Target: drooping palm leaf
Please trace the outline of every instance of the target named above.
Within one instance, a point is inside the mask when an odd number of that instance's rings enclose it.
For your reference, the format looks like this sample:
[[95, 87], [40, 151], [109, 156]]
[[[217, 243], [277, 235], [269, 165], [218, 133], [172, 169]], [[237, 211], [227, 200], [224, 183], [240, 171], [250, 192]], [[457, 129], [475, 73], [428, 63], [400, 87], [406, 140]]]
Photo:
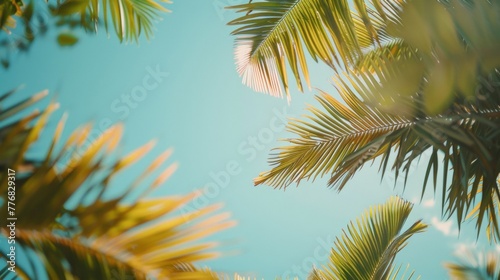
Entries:
[[461, 260], [459, 263], [446, 263], [445, 265], [452, 280], [468, 280], [472, 279], [477, 280], [495, 280], [500, 279], [500, 258], [497, 252], [491, 252], [480, 254], [475, 254], [469, 250], [460, 256]]
[[[423, 185], [424, 192], [429, 178], [433, 178], [435, 190], [439, 170], [443, 173], [442, 202], [443, 210], [450, 215], [456, 213], [459, 226], [474, 203], [478, 199], [477, 227], [480, 231], [482, 221], [486, 216], [497, 237], [500, 236], [495, 207], [492, 196], [500, 197], [497, 179], [500, 172], [498, 155], [500, 151], [500, 102], [499, 73], [496, 67], [500, 66], [498, 52], [500, 28], [497, 19], [500, 14], [500, 3], [493, 1], [456, 1], [443, 2], [408, 1], [400, 6], [393, 6], [392, 18], [383, 29], [389, 35], [380, 45], [362, 49], [365, 53], [343, 74], [338, 73], [335, 78], [337, 89], [347, 105], [325, 94], [318, 99], [323, 109], [311, 108], [310, 121], [294, 120], [288, 128], [300, 137], [288, 140], [292, 145], [281, 148], [270, 159], [273, 170], [261, 174], [255, 181], [256, 185], [264, 183], [280, 188], [303, 179], [313, 179], [318, 176], [331, 175], [330, 184], [342, 188], [345, 184], [365, 162], [381, 156], [382, 176], [389, 165], [395, 172], [396, 177], [402, 174], [408, 175], [409, 166], [427, 150], [432, 151]], [[483, 181], [484, 191], [478, 192], [479, 182]], [[450, 185], [448, 175], [450, 167], [452, 171]], [[387, 163], [394, 158], [394, 164]]]
[[[500, 199], [497, 193], [493, 191], [492, 196], [492, 206], [489, 210], [491, 214], [487, 215], [487, 225], [485, 230], [487, 235], [488, 240], [492, 241], [497, 244], [500, 240], [500, 237], [497, 232], [498, 225], [498, 221], [497, 217], [500, 217]], [[477, 219], [480, 212], [481, 206], [481, 201], [475, 205], [475, 206], [470, 212], [467, 218], [470, 219]], [[480, 182], [479, 188], [477, 192], [480, 193], [482, 190], [482, 182]], [[500, 177], [497, 181], [497, 184], [500, 188]]]
[[320, 60], [335, 69], [343, 64], [355, 63], [356, 57], [361, 56], [361, 49], [385, 40], [386, 34], [382, 27], [394, 19], [394, 11], [399, 5], [395, 3], [389, 4], [379, 0], [367, 1], [354, 1], [357, 12], [353, 14], [348, 0], [268, 0], [229, 7], [246, 14], [228, 23], [230, 25], [242, 25], [231, 33], [237, 36], [235, 54], [238, 72], [243, 76], [243, 82], [257, 91], [270, 93], [275, 96], [282, 96], [282, 84], [289, 99], [288, 75], [286, 71], [287, 61], [297, 82], [298, 88], [302, 90], [302, 77], [309, 86], [309, 76], [306, 59], [306, 51], [310, 54], [315, 61]]
[[[477, 89], [482, 101], [459, 104], [440, 115], [427, 115], [421, 106], [420, 95], [401, 96], [397, 105], [405, 110], [408, 114], [394, 113], [380, 109], [380, 104], [395, 102], [378, 91], [379, 83], [372, 79], [369, 72], [362, 74], [362, 78], [349, 77], [350, 81], [340, 80], [336, 86], [346, 105], [325, 93], [317, 98], [323, 108], [310, 108], [309, 121], [295, 120], [289, 124], [289, 130], [297, 134], [297, 138], [287, 140], [291, 145], [279, 148], [270, 158], [271, 170], [260, 174], [255, 180], [255, 184], [267, 184], [280, 189], [295, 182], [299, 183], [303, 179], [313, 179], [319, 176], [331, 176], [330, 184], [342, 189], [347, 182], [367, 161], [381, 157], [380, 166], [383, 176], [388, 167], [395, 170], [396, 179], [401, 173], [408, 175], [410, 165], [426, 151], [432, 151], [423, 185], [423, 194], [431, 176], [436, 189], [438, 171], [442, 169], [443, 179], [443, 207], [449, 215], [456, 213], [459, 225], [465, 217], [470, 207], [476, 199], [480, 200], [477, 223], [478, 231], [485, 215], [494, 220], [493, 226], [498, 236], [499, 230], [492, 196], [499, 196], [497, 178], [500, 171], [500, 119], [500, 74], [496, 72], [485, 78], [483, 87]], [[478, 183], [483, 180], [482, 192], [478, 192]], [[447, 177], [450, 167], [452, 171], [450, 185]], [[363, 96], [366, 101], [362, 101], [356, 94]], [[379, 104], [372, 104], [373, 100], [378, 100]], [[394, 160], [393, 164], [389, 164], [389, 160]]]
[[[35, 116], [30, 115], [0, 128], [3, 137], [1, 143], [5, 147], [18, 147], [1, 156], [6, 167], [17, 171], [15, 208], [17, 234], [15, 245], [38, 253], [38, 258], [29, 257], [31, 261], [43, 263], [48, 279], [108, 279], [129, 276], [140, 279], [151, 277], [174, 279], [216, 279], [217, 275], [208, 270], [200, 269], [196, 266], [197, 262], [218, 256], [218, 253], [210, 252], [215, 243], [196, 243], [199, 239], [233, 225], [225, 213], [212, 215], [220, 206], [210, 206], [177, 216], [175, 211], [194, 198], [196, 194], [149, 199], [145, 197], [148, 193], [164, 183], [175, 170], [175, 165], [168, 166], [148, 187], [137, 194], [137, 190], [145, 179], [159, 169], [172, 152], [167, 151], [154, 160], [137, 180], [119, 190], [112, 190], [111, 181], [114, 176], [137, 161], [154, 146], [153, 141], [111, 164], [105, 158], [111, 158], [118, 144], [123, 130], [121, 126], [113, 126], [88, 146], [88, 136], [92, 126], [86, 126], [74, 132], [57, 153], [58, 141], [63, 129], [63, 122], [59, 123], [52, 142], [45, 158], [32, 163], [31, 168], [21, 171], [27, 149], [37, 140], [54, 106], [50, 108]], [[5, 110], [0, 107], [0, 116], [4, 116], [29, 104], [35, 97]], [[32, 278], [37, 278], [26, 264], [19, 264], [16, 270]], [[0, 179], [3, 186], [8, 186], [6, 173], [2, 172]], [[2, 205], [8, 201], [6, 188], [2, 188]], [[6, 211], [0, 217], [7, 220]], [[1, 234], [9, 236], [3, 228]]]
[[412, 209], [412, 204], [397, 197], [392, 197], [386, 203], [369, 209], [355, 222], [351, 222], [340, 238], [337, 238], [331, 252], [328, 264], [324, 265], [321, 269], [315, 267], [308, 279], [312, 280], [335, 279], [383, 280], [388, 279], [396, 279], [400, 277], [407, 279], [413, 279], [413, 272], [400, 274], [400, 267], [396, 268], [393, 263], [397, 253], [406, 246], [408, 239], [417, 233], [423, 232], [427, 226], [420, 221], [415, 222], [409, 229], [403, 231], [403, 227]]

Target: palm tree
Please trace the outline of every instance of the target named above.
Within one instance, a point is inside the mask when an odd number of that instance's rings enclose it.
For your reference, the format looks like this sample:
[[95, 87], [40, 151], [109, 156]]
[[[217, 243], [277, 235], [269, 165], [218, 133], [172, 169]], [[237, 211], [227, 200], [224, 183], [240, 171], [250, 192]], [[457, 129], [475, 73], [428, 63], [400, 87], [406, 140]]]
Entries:
[[306, 51], [316, 60], [321, 60], [333, 69], [335, 86], [343, 100], [338, 100], [323, 91], [317, 99], [322, 108], [311, 107], [306, 120], [292, 120], [287, 128], [298, 136], [287, 140], [290, 144], [280, 148], [270, 158], [272, 169], [255, 179], [255, 184], [268, 184], [277, 188], [284, 188], [292, 183], [321, 176], [330, 176], [330, 185], [341, 189], [352, 176], [368, 161], [379, 158], [382, 177], [389, 166], [397, 177], [403, 175], [407, 177], [411, 163], [428, 150], [431, 154], [427, 166], [422, 195], [431, 177], [436, 192], [439, 170], [442, 175], [442, 210], [450, 216], [456, 213], [459, 226], [474, 205], [478, 204], [476, 228], [480, 231], [486, 217], [496, 237], [500, 237], [497, 215], [499, 206], [493, 200], [500, 197], [497, 179], [500, 173], [500, 55], [500, 24], [497, 19], [500, 15], [500, 3], [496, 1], [475, 0], [427, 1], [365, 0], [353, 1], [354, 12], [348, 1], [326, 0], [269, 0], [231, 7], [245, 14], [228, 24], [242, 25], [232, 33], [237, 36], [236, 54], [238, 69], [245, 82], [255, 89], [281, 95], [283, 86], [289, 99], [287, 61], [300, 90], [304, 79], [309, 84]]
[[[159, 155], [135, 181], [118, 189], [112, 185], [112, 179], [119, 173], [132, 165], [154, 147], [153, 141], [125, 156], [112, 160], [123, 129], [120, 125], [114, 126], [89, 145], [87, 137], [92, 127], [87, 125], [75, 131], [61, 147], [58, 143], [64, 126], [64, 120], [58, 123], [53, 139], [45, 157], [40, 159], [27, 159], [27, 150], [36, 142], [50, 115], [58, 105], [52, 103], [44, 110], [16, 118], [17, 114], [42, 99], [46, 92], [28, 98], [8, 107], [4, 107], [5, 102], [15, 91], [0, 96], [0, 160], [1, 208], [0, 219], [13, 223], [14, 230], [4, 227], [0, 231], [3, 237], [13, 241], [8, 249], [2, 245], [1, 256], [4, 260], [0, 272], [1, 279], [15, 279], [17, 275], [25, 279], [39, 279], [45, 276], [49, 279], [147, 279], [218, 279], [217, 275], [209, 270], [197, 267], [196, 263], [220, 255], [210, 249], [217, 244], [196, 242], [209, 235], [233, 225], [226, 213], [214, 214], [220, 205], [214, 205], [178, 216], [176, 211], [195, 197], [195, 193], [185, 195], [151, 198], [146, 195], [164, 183], [175, 170], [175, 165], [168, 166], [146, 188], [140, 187], [153, 174], [157, 173], [171, 154], [170, 149]], [[17, 261], [10, 263], [13, 253]], [[63, 161], [68, 155], [71, 160]]]
[[394, 266], [394, 260], [398, 252], [406, 246], [408, 239], [417, 233], [423, 232], [427, 226], [420, 221], [415, 222], [412, 226], [403, 232], [403, 227], [412, 209], [412, 204], [397, 197], [391, 197], [386, 203], [370, 208], [355, 222], [351, 222], [340, 238], [337, 239], [330, 255], [329, 262], [321, 269], [314, 268], [308, 279], [312, 280], [335, 279], [381, 280], [401, 278], [399, 279], [413, 279], [414, 271], [406, 275], [407, 271], [400, 270], [401, 266]]

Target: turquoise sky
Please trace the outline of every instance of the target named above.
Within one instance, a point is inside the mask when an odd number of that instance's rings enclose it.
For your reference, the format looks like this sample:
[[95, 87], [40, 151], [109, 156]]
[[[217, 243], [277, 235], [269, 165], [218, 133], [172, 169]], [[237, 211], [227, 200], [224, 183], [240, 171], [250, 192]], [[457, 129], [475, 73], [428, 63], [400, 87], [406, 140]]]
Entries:
[[[285, 100], [254, 92], [243, 85], [236, 72], [233, 57], [233, 38], [229, 34], [232, 29], [225, 24], [235, 16], [233, 11], [223, 10], [223, 6], [246, 2], [234, 0], [177, 1], [167, 7], [173, 11], [156, 24], [155, 36], [149, 41], [142, 38], [139, 44], [120, 44], [113, 33], [108, 37], [102, 29], [98, 35], [83, 35], [75, 48], [60, 48], [55, 44], [55, 34], [51, 33], [36, 42], [29, 53], [14, 56], [11, 69], [2, 73], [2, 91], [24, 84], [23, 97], [47, 88], [62, 106], [53, 117], [44, 138], [31, 152], [36, 155], [42, 150], [62, 113], [69, 112], [65, 136], [85, 122], [94, 122], [96, 136], [110, 123], [123, 122], [126, 126], [121, 152], [126, 153], [154, 138], [159, 140], [157, 147], [137, 165], [115, 180], [117, 190], [139, 174], [156, 155], [171, 146], [175, 151], [171, 161], [179, 163], [179, 169], [167, 183], [153, 195], [182, 194], [208, 186], [210, 193], [189, 208], [222, 202], [238, 223], [236, 227], [216, 235], [213, 239], [223, 241], [220, 248], [227, 256], [205, 263], [215, 270], [270, 279], [279, 276], [298, 276], [303, 280], [313, 264], [326, 262], [326, 249], [346, 225], [370, 206], [386, 201], [390, 195], [400, 195], [415, 202], [419, 198], [425, 162], [414, 168], [404, 194], [399, 180], [395, 190], [391, 174], [381, 181], [377, 165], [367, 166], [351, 180], [341, 193], [326, 187], [326, 179], [303, 183], [283, 191], [264, 186], [253, 187], [252, 178], [268, 169], [267, 156], [272, 148], [279, 145], [278, 139], [290, 136], [284, 129], [283, 119], [303, 115], [308, 104], [318, 105], [314, 100], [315, 90], [302, 94], [292, 87], [292, 100], [289, 106]], [[453, 259], [453, 252], [467, 247], [490, 248], [483, 239], [477, 245], [473, 223], [465, 223], [458, 238], [456, 221], [442, 222], [439, 200], [435, 205], [429, 192], [421, 204], [416, 204], [407, 226], [421, 218], [431, 226], [428, 231], [414, 237], [398, 257], [397, 263], [408, 264], [426, 279], [448, 279], [442, 263]], [[332, 71], [320, 65], [312, 67], [313, 86], [337, 95], [329, 80]]]

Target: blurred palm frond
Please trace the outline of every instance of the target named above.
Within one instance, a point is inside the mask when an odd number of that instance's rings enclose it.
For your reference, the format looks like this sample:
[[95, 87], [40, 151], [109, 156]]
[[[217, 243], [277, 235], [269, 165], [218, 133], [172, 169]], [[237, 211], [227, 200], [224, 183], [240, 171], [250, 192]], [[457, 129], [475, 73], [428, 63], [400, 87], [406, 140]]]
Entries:
[[[118, 190], [111, 183], [113, 178], [128, 167], [132, 165], [154, 147], [153, 141], [127, 155], [110, 162], [119, 143], [123, 129], [121, 125], [115, 125], [89, 144], [88, 136], [92, 127], [87, 125], [73, 132], [60, 149], [58, 143], [62, 133], [64, 121], [59, 122], [44, 160], [25, 161], [26, 150], [37, 140], [55, 106], [51, 104], [48, 108], [19, 118], [0, 127], [1, 167], [16, 170], [15, 192], [16, 241], [22, 248], [36, 252], [36, 256], [29, 261], [43, 263], [47, 276], [52, 279], [117, 279], [124, 275], [144, 280], [149, 277], [175, 279], [217, 279], [217, 275], [209, 270], [198, 268], [195, 263], [220, 255], [210, 250], [217, 244], [196, 242], [203, 238], [233, 225], [226, 213], [214, 213], [221, 205], [209, 206], [179, 215], [178, 211], [199, 194], [193, 193], [186, 195], [150, 198], [146, 197], [148, 193], [162, 185], [175, 170], [176, 165], [171, 165], [161, 171], [161, 167], [171, 154], [170, 150], [163, 153], [147, 167], [145, 171], [134, 181]], [[14, 91], [0, 97], [0, 121], [5, 120], [36, 102], [46, 93], [29, 98], [6, 108], [1, 106]], [[37, 277], [27, 264], [21, 264], [16, 269], [20, 274], [32, 279]], [[144, 189], [139, 186], [159, 170], [161, 174]], [[2, 187], [2, 205], [5, 206], [10, 197], [8, 187]], [[0, 175], [1, 186], [8, 186], [7, 181], [13, 180], [3, 171]], [[7, 210], [0, 214], [1, 219], [7, 220]], [[8, 236], [8, 232], [3, 228], [1, 234]]]

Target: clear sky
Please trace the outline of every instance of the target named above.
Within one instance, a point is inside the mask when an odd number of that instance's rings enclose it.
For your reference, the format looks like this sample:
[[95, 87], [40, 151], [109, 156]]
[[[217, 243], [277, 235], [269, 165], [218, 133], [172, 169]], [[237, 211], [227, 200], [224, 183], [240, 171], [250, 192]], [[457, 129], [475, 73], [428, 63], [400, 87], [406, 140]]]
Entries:
[[[186, 193], [209, 185], [210, 194], [190, 206], [198, 207], [208, 203], [222, 203], [239, 225], [212, 238], [223, 241], [220, 248], [227, 256], [205, 263], [215, 270], [272, 279], [277, 276], [298, 276], [303, 280], [313, 264], [326, 262], [326, 250], [348, 222], [370, 206], [386, 201], [390, 195], [399, 195], [417, 203], [407, 225], [421, 218], [431, 226], [425, 233], [414, 236], [407, 247], [399, 254], [396, 263], [409, 264], [425, 279], [448, 279], [442, 262], [453, 260], [453, 252], [468, 247], [490, 248], [484, 240], [475, 245], [474, 223], [465, 223], [458, 238], [456, 221], [441, 221], [440, 197], [434, 202], [432, 192], [425, 195], [422, 203], [418, 204], [426, 160], [414, 168], [404, 194], [399, 181], [395, 190], [391, 174], [381, 181], [376, 164], [366, 167], [353, 178], [341, 193], [326, 187], [326, 179], [302, 183], [283, 191], [264, 186], [253, 187], [252, 179], [268, 168], [267, 156], [272, 148], [280, 145], [278, 139], [290, 136], [284, 129], [283, 119], [302, 116], [308, 104], [319, 105], [314, 100], [315, 90], [302, 94], [292, 87], [292, 100], [289, 106], [285, 100], [254, 92], [243, 85], [236, 72], [233, 57], [233, 38], [229, 34], [232, 29], [225, 24], [236, 15], [232, 11], [224, 10], [223, 6], [245, 2], [240, 0], [177, 1], [167, 7], [173, 11], [156, 24], [155, 36], [148, 41], [141, 37], [140, 44], [120, 44], [112, 32], [108, 38], [102, 29], [98, 35], [83, 35], [77, 45], [71, 48], [59, 48], [55, 42], [55, 34], [51, 33], [35, 43], [28, 54], [14, 56], [11, 69], [2, 73], [2, 91], [24, 84], [22, 97], [47, 88], [62, 106], [54, 116], [43, 140], [31, 150], [35, 154], [41, 152], [62, 113], [70, 113], [64, 136], [86, 122], [95, 122], [97, 135], [110, 123], [123, 122], [126, 127], [121, 152], [126, 153], [156, 137], [159, 141], [155, 150], [132, 169], [114, 182], [118, 189], [139, 173], [159, 152], [170, 147], [174, 148], [173, 162], [179, 162], [179, 169], [169, 181], [153, 194], [158, 195]], [[312, 68], [312, 85], [337, 95], [329, 80], [332, 71], [320, 65]]]

